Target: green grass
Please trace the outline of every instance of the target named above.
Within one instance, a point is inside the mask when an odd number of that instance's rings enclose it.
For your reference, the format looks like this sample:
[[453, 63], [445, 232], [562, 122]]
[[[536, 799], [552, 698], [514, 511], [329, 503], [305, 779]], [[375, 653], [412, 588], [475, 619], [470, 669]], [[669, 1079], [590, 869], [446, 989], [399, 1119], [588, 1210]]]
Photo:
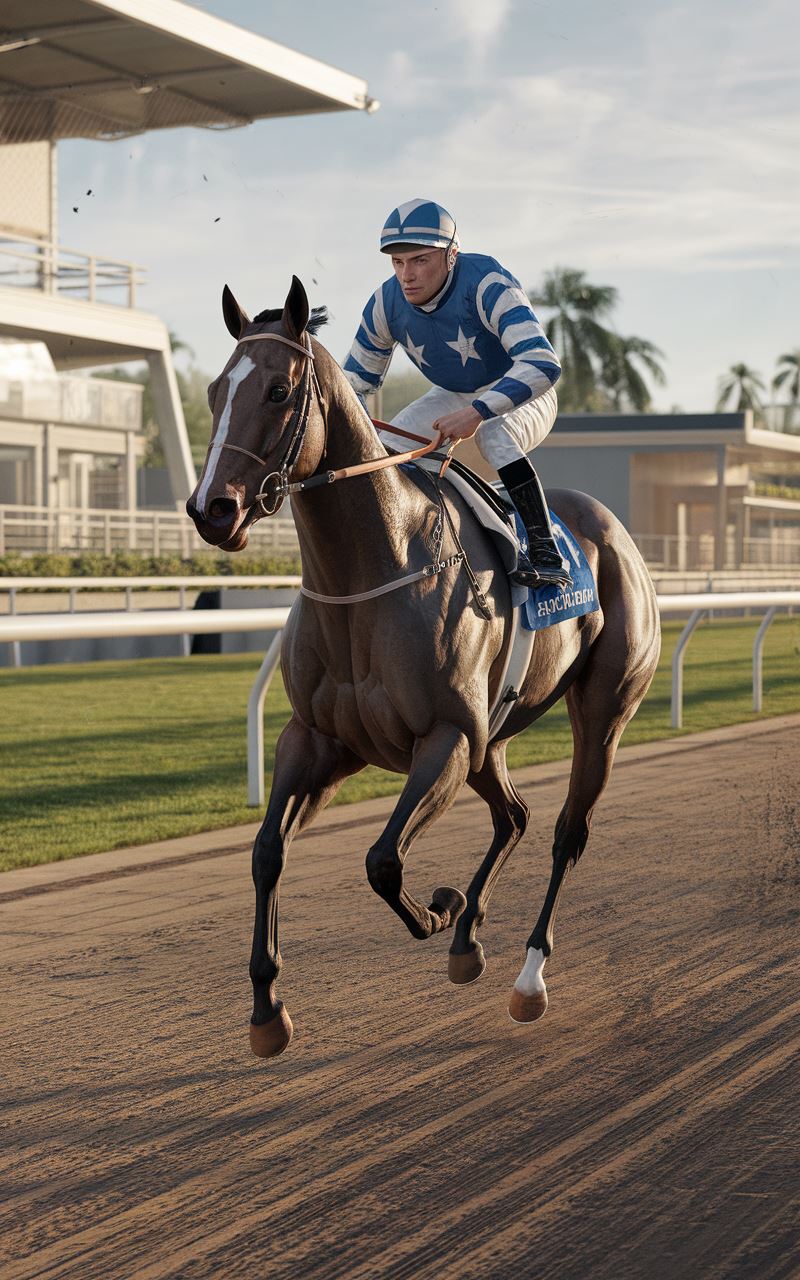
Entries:
[[[256, 820], [259, 814], [246, 806], [246, 702], [260, 660], [253, 654], [0, 670], [0, 869], [34, 864]], [[758, 619], [710, 622], [698, 628], [686, 652], [684, 734], [758, 718], [752, 713], [751, 654]], [[778, 618], [768, 634], [764, 660], [764, 716], [800, 711], [800, 619]], [[673, 622], [664, 628], [664, 652], [653, 687], [623, 739], [626, 745], [670, 736], [670, 660], [681, 625]], [[512, 768], [562, 758], [571, 754], [571, 735], [563, 701], [510, 745], [509, 758]], [[344, 786], [338, 804], [398, 792], [403, 779], [370, 767]], [[275, 680], [266, 702], [266, 769], [271, 770], [275, 740], [289, 713], [280, 679]]]

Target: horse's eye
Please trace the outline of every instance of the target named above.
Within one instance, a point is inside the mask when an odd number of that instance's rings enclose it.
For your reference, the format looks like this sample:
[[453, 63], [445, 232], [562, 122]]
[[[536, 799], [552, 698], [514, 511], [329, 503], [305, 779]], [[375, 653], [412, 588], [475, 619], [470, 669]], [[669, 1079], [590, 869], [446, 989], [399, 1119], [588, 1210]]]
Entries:
[[288, 386], [281, 384], [272, 387], [268, 393], [268, 397], [271, 402], [280, 403], [287, 399], [289, 392]]

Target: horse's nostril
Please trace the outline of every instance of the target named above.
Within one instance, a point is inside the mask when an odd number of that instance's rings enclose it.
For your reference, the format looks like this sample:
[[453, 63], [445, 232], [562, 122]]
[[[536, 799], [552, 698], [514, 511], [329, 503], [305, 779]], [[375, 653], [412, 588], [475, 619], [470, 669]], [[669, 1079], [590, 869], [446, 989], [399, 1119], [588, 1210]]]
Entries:
[[235, 499], [227, 498], [216, 498], [209, 504], [207, 515], [210, 521], [220, 524], [226, 523], [233, 519], [238, 514], [239, 508], [239, 504]]

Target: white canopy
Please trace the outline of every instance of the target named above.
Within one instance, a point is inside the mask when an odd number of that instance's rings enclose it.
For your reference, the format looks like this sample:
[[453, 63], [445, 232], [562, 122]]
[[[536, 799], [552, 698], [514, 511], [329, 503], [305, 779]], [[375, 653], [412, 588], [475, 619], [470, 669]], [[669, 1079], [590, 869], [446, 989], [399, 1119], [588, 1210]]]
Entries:
[[179, 126], [234, 127], [260, 118], [345, 110], [374, 110], [378, 104], [369, 97], [365, 81], [175, 0], [3, 0], [0, 33], [0, 143], [79, 137], [108, 138]]

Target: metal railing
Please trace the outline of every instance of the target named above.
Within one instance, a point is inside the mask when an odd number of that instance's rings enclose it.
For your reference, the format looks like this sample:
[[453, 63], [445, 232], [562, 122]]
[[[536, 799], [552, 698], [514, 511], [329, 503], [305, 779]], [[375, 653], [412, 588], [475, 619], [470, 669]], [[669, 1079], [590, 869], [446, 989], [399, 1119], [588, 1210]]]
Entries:
[[36, 289], [48, 293], [65, 293], [89, 301], [120, 302], [130, 308], [136, 307], [137, 288], [145, 283], [145, 269], [137, 264], [72, 250], [55, 242], [18, 235], [0, 235], [0, 284]]
[[[265, 696], [279, 659], [281, 631], [291, 611], [287, 607], [210, 611], [145, 611], [130, 613], [81, 614], [31, 617], [7, 616], [0, 619], [0, 643], [19, 643], [26, 640], [46, 640], [151, 635], [211, 634], [229, 631], [277, 631], [252, 687], [248, 703], [248, 806], [261, 806], [264, 802], [264, 745], [263, 708]], [[800, 591], [773, 592], [705, 593], [659, 597], [659, 614], [691, 614], [677, 644], [672, 663], [671, 722], [673, 728], [682, 728], [683, 664], [689, 638], [705, 613], [753, 608], [767, 611], [756, 637], [753, 650], [753, 708], [760, 712], [762, 705], [763, 645], [767, 630], [778, 609], [800, 607]]]
[[[241, 587], [266, 589], [299, 588], [301, 581], [300, 575], [268, 575], [232, 574], [225, 575], [110, 577], [0, 577], [0, 596], [7, 596], [7, 616], [18, 616], [18, 593], [68, 593], [67, 609], [70, 614], [76, 613], [78, 592], [125, 594], [125, 612], [133, 612], [133, 592], [151, 592], [178, 591], [180, 610], [189, 608], [189, 595], [206, 590], [229, 590]], [[22, 666], [20, 641], [12, 641], [12, 667]], [[183, 656], [190, 656], [189, 633], [183, 630], [181, 651]]]
[[[713, 572], [715, 565], [715, 540], [713, 534], [685, 536], [670, 534], [632, 534], [634, 542], [650, 568], [678, 572]], [[789, 568], [800, 569], [800, 528], [783, 530], [783, 535], [776, 529], [772, 536], [746, 538], [738, 543], [732, 535], [727, 539], [724, 568], [728, 570], [751, 567], [760, 567], [774, 569]]]
[[766, 609], [766, 614], [755, 639], [753, 650], [753, 709], [758, 712], [762, 710], [763, 694], [762, 676], [763, 658], [763, 646], [767, 631], [778, 609], [800, 607], [800, 590], [752, 592], [696, 593], [657, 597], [660, 615], [691, 613], [679, 638], [672, 660], [671, 711], [671, 728], [683, 728], [683, 672], [685, 653], [690, 637], [704, 616], [712, 612], [748, 609]]
[[[139, 509], [59, 508], [0, 504], [0, 556], [9, 552], [94, 552], [110, 555], [117, 551], [136, 551], [149, 555], [178, 554], [184, 559], [197, 552], [208, 552], [209, 548], [186, 515], [178, 511]], [[254, 550], [298, 554], [298, 540], [293, 520], [288, 516], [258, 522], [251, 530], [249, 547]]]
[[70, 374], [46, 374], [38, 372], [24, 378], [0, 376], [0, 417], [14, 420], [66, 424], [91, 425], [141, 432], [143, 387], [139, 384]]

